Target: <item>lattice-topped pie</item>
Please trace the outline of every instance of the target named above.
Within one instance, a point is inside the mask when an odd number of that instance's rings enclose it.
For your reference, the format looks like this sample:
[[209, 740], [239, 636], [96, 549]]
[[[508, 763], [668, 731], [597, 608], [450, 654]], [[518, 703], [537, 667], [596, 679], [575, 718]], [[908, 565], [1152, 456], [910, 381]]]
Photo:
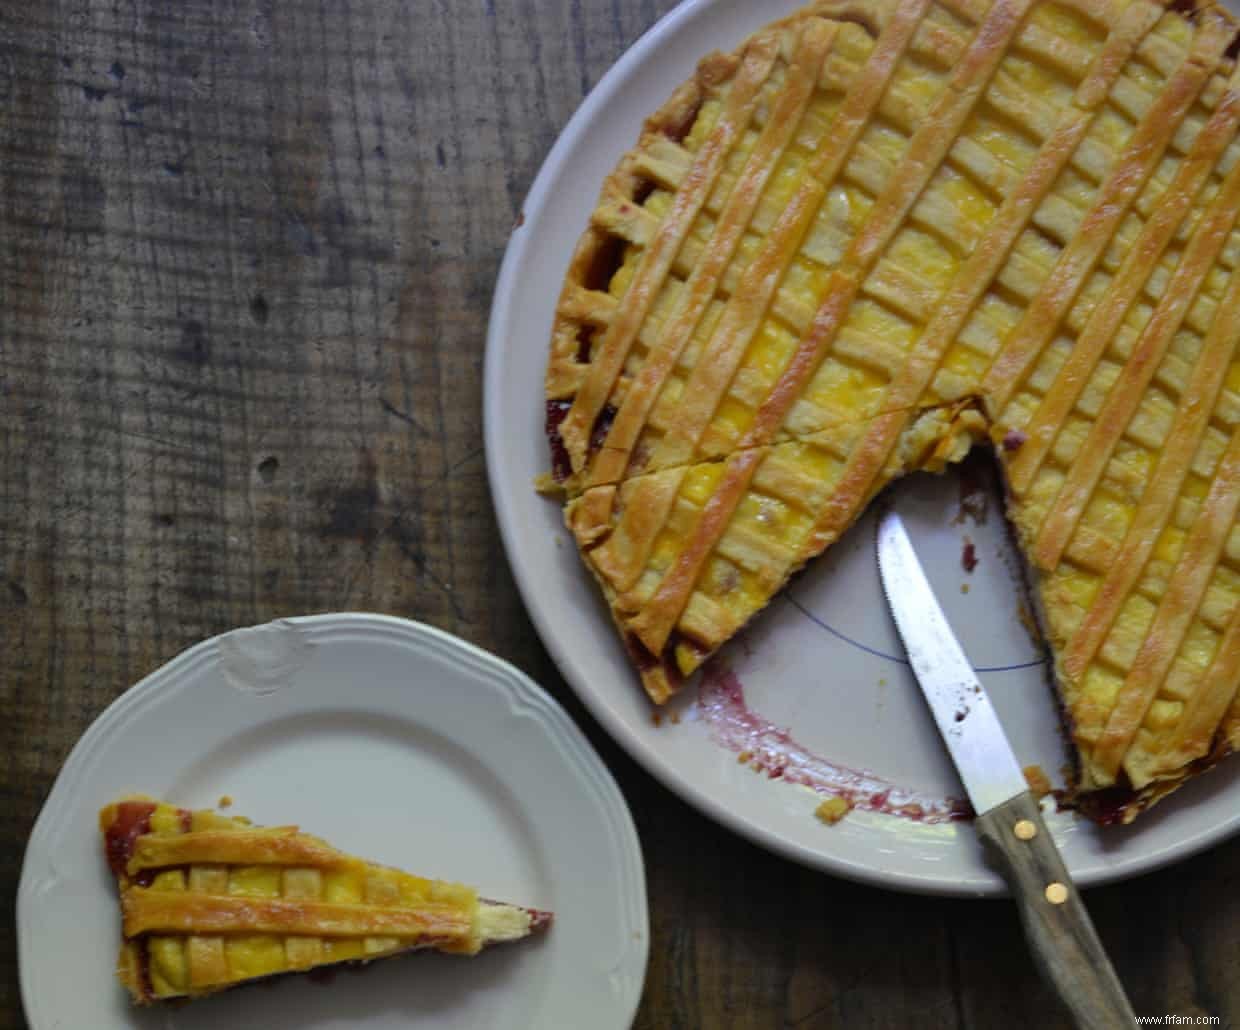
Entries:
[[118, 883], [124, 937], [117, 976], [138, 1003], [208, 994], [262, 977], [321, 968], [344, 962], [364, 962], [422, 948], [471, 956], [490, 944], [518, 940], [550, 925], [551, 913], [480, 899], [471, 887], [419, 877], [345, 854], [292, 826], [264, 828], [208, 810], [190, 811], [144, 797], [130, 797], [107, 806], [99, 815], [106, 855]]
[[1240, 229], [1240, 103], [1230, 18], [1217, 6], [1117, 0], [823, 0], [756, 34], [731, 55], [711, 55], [656, 114], [608, 180], [573, 258], [557, 308], [546, 385], [553, 476], [566, 497], [566, 517], [653, 701], [664, 702], [698, 666], [780, 590], [790, 575], [837, 539], [887, 481], [912, 470], [941, 468], [988, 439], [1006, 476], [1009, 515], [1027, 558], [1078, 763], [1078, 800], [1097, 817], [1124, 821], [1233, 749], [1240, 738], [1240, 432]]

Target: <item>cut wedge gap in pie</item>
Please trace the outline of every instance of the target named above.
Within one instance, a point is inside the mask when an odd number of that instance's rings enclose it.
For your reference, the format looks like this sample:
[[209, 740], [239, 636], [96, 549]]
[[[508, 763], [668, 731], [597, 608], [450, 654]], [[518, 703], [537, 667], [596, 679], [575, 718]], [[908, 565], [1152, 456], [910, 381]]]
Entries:
[[1240, 272], [1240, 90], [1232, 20], [1218, 6], [1128, 0], [822, 0], [754, 35], [731, 55], [712, 54], [657, 113], [605, 184], [557, 303], [546, 382], [547, 432], [568, 523], [653, 701], [661, 703], [783, 587], [790, 575], [840, 537], [887, 482], [911, 471], [941, 468], [989, 438], [1006, 481], [1007, 513], [1027, 561], [1077, 766], [1076, 802], [1102, 821], [1126, 821], [1231, 751], [1240, 739]]
[[99, 816], [106, 858], [118, 884], [123, 936], [117, 975], [136, 1003], [199, 997], [262, 978], [372, 960], [422, 949], [472, 956], [492, 944], [516, 941], [548, 928], [553, 918], [549, 912], [479, 898], [472, 887], [417, 876], [356, 858], [290, 826], [265, 828], [208, 810], [192, 811], [142, 796], [130, 796], [104, 807]]

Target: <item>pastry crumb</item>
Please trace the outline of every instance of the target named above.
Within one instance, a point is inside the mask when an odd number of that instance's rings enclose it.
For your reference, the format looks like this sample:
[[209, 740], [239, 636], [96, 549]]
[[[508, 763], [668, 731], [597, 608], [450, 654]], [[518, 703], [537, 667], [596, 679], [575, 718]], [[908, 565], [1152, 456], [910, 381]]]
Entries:
[[1032, 764], [1023, 768], [1023, 773], [1031, 791], [1035, 797], [1039, 799], [1051, 793], [1053, 789], [1048, 777], [1040, 765]]
[[232, 806], [233, 802], [233, 798], [228, 795], [223, 795], [218, 799], [216, 808], [226, 809]]
[[663, 712], [656, 710], [651, 712], [651, 718], [652, 724], [656, 727], [660, 727], [663, 722]]
[[752, 751], [745, 750], [738, 753], [737, 758], [737, 763], [743, 765], [749, 763], [753, 757]]
[[681, 721], [681, 717], [679, 712], [674, 711], [670, 714], [669, 718], [670, 722], [674, 725], [679, 725]]
[[534, 488], [536, 492], [545, 496], [561, 496], [564, 492], [563, 486], [549, 473], [542, 473], [535, 477], [534, 482]]
[[841, 821], [854, 807], [852, 802], [838, 795], [833, 795], [828, 797], [819, 804], [814, 811], [815, 818], [828, 825], [834, 825]]
[[962, 583], [960, 586], [960, 592], [963, 594], [968, 594], [970, 590], [970, 587], [968, 583]]

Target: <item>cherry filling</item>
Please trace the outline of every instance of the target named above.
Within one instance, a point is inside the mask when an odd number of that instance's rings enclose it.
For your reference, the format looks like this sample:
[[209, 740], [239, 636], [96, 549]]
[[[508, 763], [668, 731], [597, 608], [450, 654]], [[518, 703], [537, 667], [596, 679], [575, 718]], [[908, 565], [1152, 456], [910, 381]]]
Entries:
[[599, 328], [595, 326], [583, 326], [578, 334], [578, 349], [576, 357], [577, 362], [581, 364], [587, 364], [592, 360], [593, 347]]
[[612, 278], [622, 263], [625, 249], [628, 245], [624, 239], [618, 236], [608, 236], [595, 247], [582, 277], [582, 284], [587, 290], [606, 291], [610, 285]]
[[976, 551], [976, 546], [972, 540], [966, 537], [962, 548], [961, 561], [964, 571], [971, 574], [977, 566], [978, 562]]
[[1131, 789], [1125, 786], [1117, 786], [1094, 792], [1081, 800], [1081, 807], [1097, 822], [1102, 825], [1121, 825], [1125, 811], [1133, 802], [1135, 795]]
[[571, 401], [559, 400], [546, 401], [545, 418], [545, 429], [551, 453], [552, 475], [557, 482], [562, 482], [572, 474], [571, 460], [558, 430], [571, 408]]
[[156, 807], [154, 803], [141, 801], [126, 801], [117, 805], [113, 822], [108, 826], [105, 836], [105, 844], [108, 863], [113, 873], [118, 877], [124, 876], [137, 838], [150, 832], [150, 819]]
[[662, 654], [656, 655], [648, 649], [636, 634], [625, 633], [626, 646], [634, 662], [642, 673], [655, 668], [662, 668], [667, 679], [670, 689], [675, 690], [684, 682], [685, 677], [675, 659], [676, 650], [681, 646], [687, 646], [700, 662], [710, 655], [710, 649], [674, 630], [669, 637]]
[[993, 458], [980, 451], [971, 453], [958, 467], [959, 510], [954, 522], [961, 523], [967, 518], [980, 525], [986, 522], [990, 497], [995, 491], [993, 480]]
[[648, 649], [636, 634], [628, 633], [625, 637], [626, 646], [634, 662], [642, 673], [661, 667], [664, 671], [670, 687], [674, 689], [682, 683], [683, 679], [675, 662], [671, 660], [670, 648], [661, 655], [656, 655]]
[[154, 999], [155, 993], [151, 971], [151, 962], [149, 942], [147, 935], [142, 935], [133, 942], [137, 952], [137, 960], [139, 983], [144, 999]]
[[[571, 460], [560, 433], [560, 427], [572, 406], [572, 401], [566, 400], [546, 401], [545, 428], [551, 454], [552, 474], [556, 482], [563, 482], [573, 473]], [[617, 414], [617, 409], [608, 403], [597, 417], [591, 432], [590, 443], [591, 453], [598, 450], [606, 439]]]
[[[132, 855], [137, 838], [151, 831], [151, 818], [156, 806], [152, 802], [132, 801], [120, 803], [116, 808], [116, 817], [106, 831], [105, 843], [109, 867], [118, 878], [127, 876], [127, 866]], [[131, 879], [136, 886], [145, 887], [150, 886], [159, 870], [151, 868], [138, 871]], [[177, 809], [182, 833], [192, 832], [192, 811], [185, 809]]]
[[662, 130], [664, 135], [674, 142], [679, 143], [685, 139], [692, 129], [701, 110], [700, 102], [689, 107], [679, 121], [664, 126]]
[[602, 410], [596, 419], [591, 433], [590, 444], [591, 451], [597, 451], [604, 443], [614, 422], [618, 410], [608, 403]]
[[1009, 429], [1002, 439], [1002, 446], [1005, 451], [1010, 453], [1018, 451], [1027, 441], [1028, 437], [1024, 432], [1014, 429]]

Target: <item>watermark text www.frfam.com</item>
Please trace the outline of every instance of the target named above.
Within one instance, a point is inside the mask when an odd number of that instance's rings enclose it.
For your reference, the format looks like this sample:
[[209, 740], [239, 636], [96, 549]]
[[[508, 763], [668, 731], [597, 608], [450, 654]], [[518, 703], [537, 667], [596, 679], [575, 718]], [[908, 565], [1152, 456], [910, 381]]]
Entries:
[[1221, 1017], [1216, 1015], [1186, 1016], [1171, 1014], [1165, 1015], [1135, 1016], [1135, 1022], [1137, 1026], [1216, 1026], [1221, 1025]]

